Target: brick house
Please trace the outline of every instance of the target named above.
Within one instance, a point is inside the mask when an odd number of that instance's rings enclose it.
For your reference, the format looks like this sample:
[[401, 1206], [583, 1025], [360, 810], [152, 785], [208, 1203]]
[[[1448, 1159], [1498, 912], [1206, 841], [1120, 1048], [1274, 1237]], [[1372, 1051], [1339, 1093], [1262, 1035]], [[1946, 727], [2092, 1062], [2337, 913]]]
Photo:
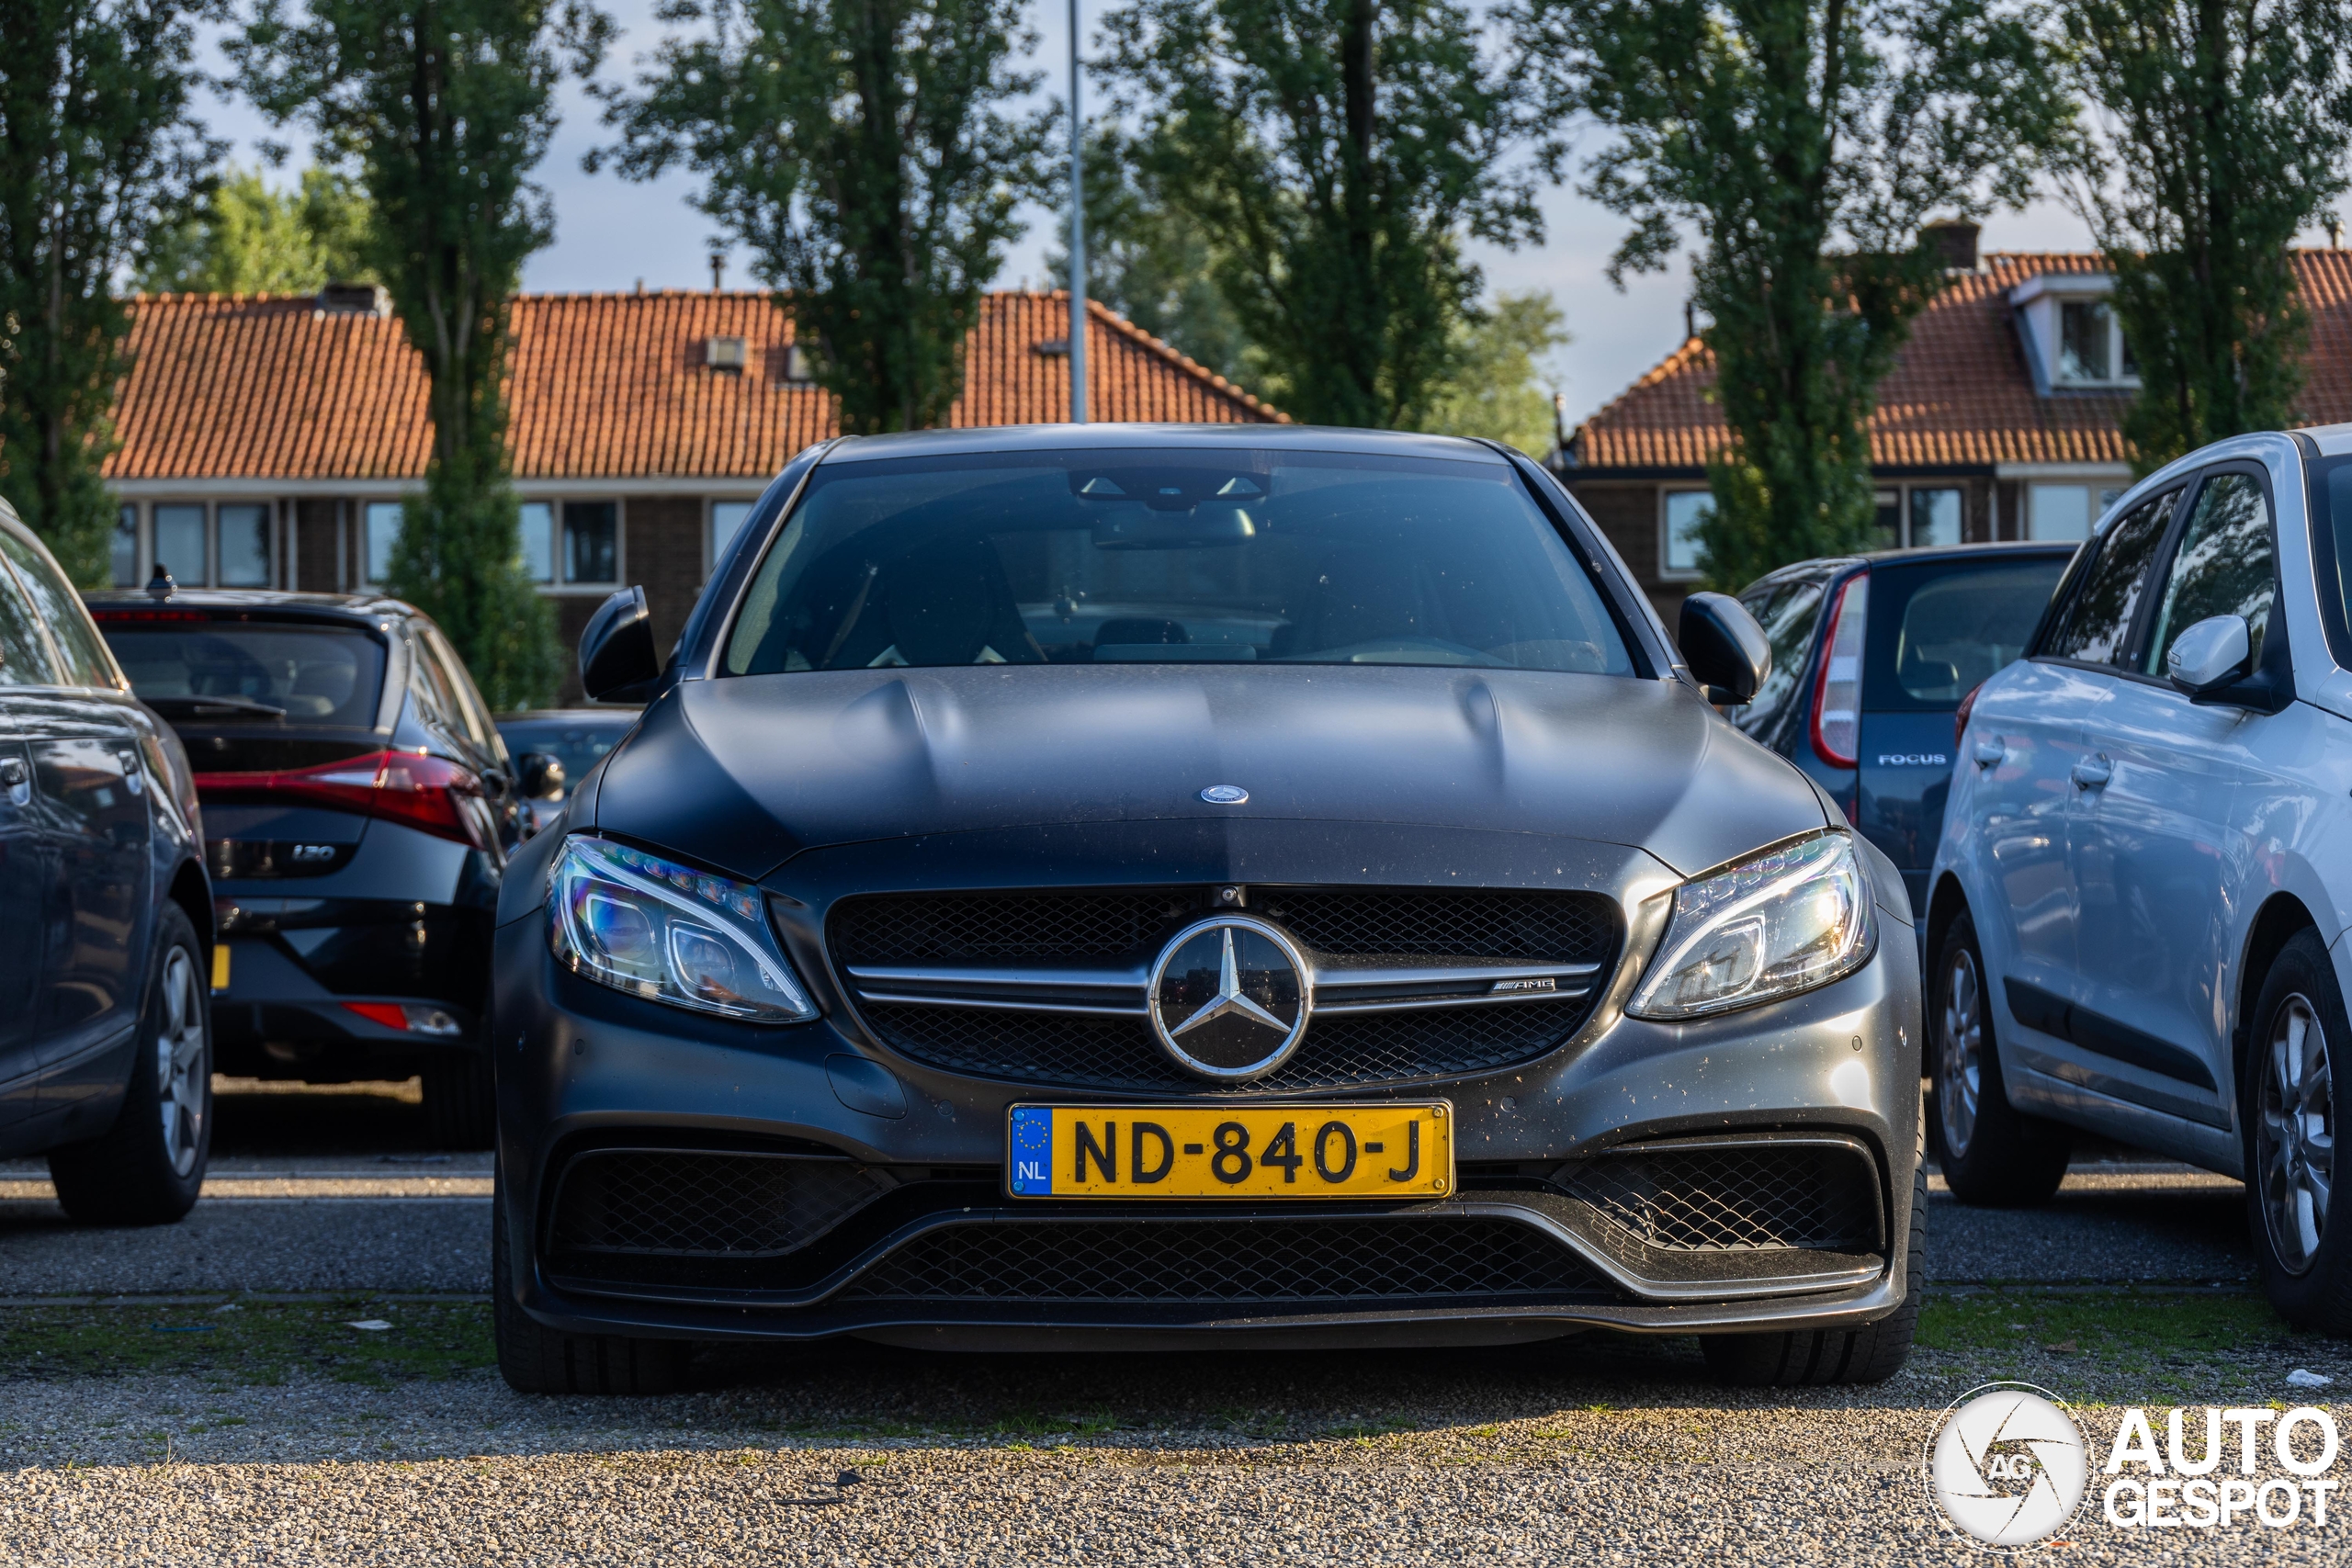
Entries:
[[[164, 295], [136, 300], [127, 376], [114, 414], [120, 444], [105, 474], [122, 508], [113, 557], [117, 583], [141, 583], [160, 558], [182, 583], [351, 592], [380, 580], [398, 533], [401, 497], [421, 488], [429, 445], [424, 371], [378, 290], [335, 288], [314, 297]], [[526, 565], [557, 606], [560, 636], [570, 647], [598, 604], [618, 585], [643, 584], [660, 637], [681, 628], [715, 554], [791, 455], [836, 431], [832, 400], [809, 379], [788, 318], [764, 291], [521, 296], [514, 305], [510, 441]], [[966, 384], [950, 417], [956, 426], [1059, 422], [1069, 407], [1066, 294], [990, 293], [966, 345]], [[1096, 304], [1088, 323], [1090, 404], [1102, 421], [1269, 422], [1284, 416]]]
[[[2132, 476], [2119, 421], [2138, 384], [2136, 368], [2105, 301], [2113, 281], [2101, 256], [2066, 254], [1975, 254], [1973, 231], [1962, 231], [1959, 266], [1917, 323], [1881, 389], [1869, 428], [1882, 539], [1886, 547], [2029, 538], [2080, 538]], [[1604, 528], [1670, 626], [1699, 576], [1691, 530], [1707, 502], [1705, 459], [1728, 435], [1710, 395], [1713, 358], [1695, 336], [1577, 428], [1555, 460], [1555, 470]], [[2311, 356], [2301, 405], [2310, 423], [2352, 420], [2352, 251], [2296, 252], [2300, 289], [2312, 319]]]

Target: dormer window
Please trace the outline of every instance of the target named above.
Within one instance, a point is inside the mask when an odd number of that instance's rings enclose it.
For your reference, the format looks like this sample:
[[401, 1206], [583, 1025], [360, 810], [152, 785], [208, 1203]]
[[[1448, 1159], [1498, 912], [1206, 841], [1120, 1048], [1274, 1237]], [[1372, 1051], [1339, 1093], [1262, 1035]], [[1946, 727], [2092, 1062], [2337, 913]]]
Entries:
[[2105, 386], [2139, 381], [2138, 366], [2111, 308], [2104, 301], [2092, 299], [2062, 299], [2057, 301], [2060, 328], [2055, 379], [2062, 385]]

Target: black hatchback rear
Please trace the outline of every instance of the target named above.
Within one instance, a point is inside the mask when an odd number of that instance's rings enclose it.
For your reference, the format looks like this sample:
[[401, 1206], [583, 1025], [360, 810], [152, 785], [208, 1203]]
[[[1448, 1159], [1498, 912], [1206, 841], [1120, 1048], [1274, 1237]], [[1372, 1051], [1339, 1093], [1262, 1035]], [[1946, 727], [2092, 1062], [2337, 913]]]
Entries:
[[191, 590], [159, 597], [133, 591], [88, 595], [91, 610], [139, 696], [175, 726], [190, 757], [203, 809], [220, 941], [211, 980], [219, 1069], [233, 1075], [329, 1083], [422, 1075], [427, 1115], [439, 1140], [457, 1146], [486, 1146], [492, 1128], [491, 1082], [483, 1032], [492, 913], [506, 854], [525, 831], [513, 764], [465, 668], [438, 629], [413, 606], [382, 598]]
[[1851, 823], [1896, 863], [1916, 908], [1922, 907], [1951, 779], [1954, 713], [1976, 685], [2022, 653], [2076, 545], [2052, 542], [1970, 545], [1809, 560], [1781, 569], [1744, 589], [1738, 597], [1764, 628], [1772, 645], [1772, 671], [1753, 702], [1727, 711], [1735, 723], [1753, 739], [1792, 759], [1835, 798]]

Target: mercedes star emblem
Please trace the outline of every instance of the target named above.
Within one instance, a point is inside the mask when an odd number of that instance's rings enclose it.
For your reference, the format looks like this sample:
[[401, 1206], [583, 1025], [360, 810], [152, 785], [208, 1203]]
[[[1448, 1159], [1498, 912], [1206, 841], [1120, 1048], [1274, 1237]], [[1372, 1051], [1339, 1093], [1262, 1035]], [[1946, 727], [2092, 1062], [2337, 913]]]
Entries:
[[1311, 1012], [1310, 968], [1290, 939], [1277, 928], [1253, 918], [1228, 916], [1202, 920], [1182, 931], [1165, 947], [1149, 975], [1149, 1019], [1163, 1047], [1180, 1066], [1204, 1078], [1236, 1083], [1261, 1077], [1277, 1070], [1296, 1048]]
[[1236, 805], [1245, 803], [1250, 799], [1247, 790], [1240, 786], [1232, 784], [1216, 784], [1204, 788], [1200, 793], [1200, 798], [1206, 803], [1223, 805]]

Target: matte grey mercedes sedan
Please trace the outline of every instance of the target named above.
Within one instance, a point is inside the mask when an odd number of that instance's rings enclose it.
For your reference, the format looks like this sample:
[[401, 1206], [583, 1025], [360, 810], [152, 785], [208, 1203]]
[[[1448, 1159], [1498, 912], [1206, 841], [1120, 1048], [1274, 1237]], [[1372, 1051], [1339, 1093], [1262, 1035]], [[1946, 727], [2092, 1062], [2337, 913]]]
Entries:
[[1511, 1344], [1609, 1327], [1699, 1336], [1725, 1380], [1781, 1384], [1884, 1379], [1910, 1348], [1921, 1279], [1917, 946], [1899, 875], [1804, 774], [1719, 716], [1765, 678], [1770, 644], [1735, 601], [1702, 593], [1683, 611], [1679, 651], [1598, 528], [1549, 475], [1510, 450], [1462, 440], [1300, 428], [1091, 425], [844, 439], [803, 453], [759, 502], [662, 663], [639, 591], [614, 595], [582, 639], [587, 694], [647, 704], [640, 725], [581, 780], [563, 821], [512, 861], [497, 919], [496, 1333], [502, 1371], [522, 1390], [629, 1393], [673, 1384], [695, 1342], [836, 1337], [959, 1349]]

